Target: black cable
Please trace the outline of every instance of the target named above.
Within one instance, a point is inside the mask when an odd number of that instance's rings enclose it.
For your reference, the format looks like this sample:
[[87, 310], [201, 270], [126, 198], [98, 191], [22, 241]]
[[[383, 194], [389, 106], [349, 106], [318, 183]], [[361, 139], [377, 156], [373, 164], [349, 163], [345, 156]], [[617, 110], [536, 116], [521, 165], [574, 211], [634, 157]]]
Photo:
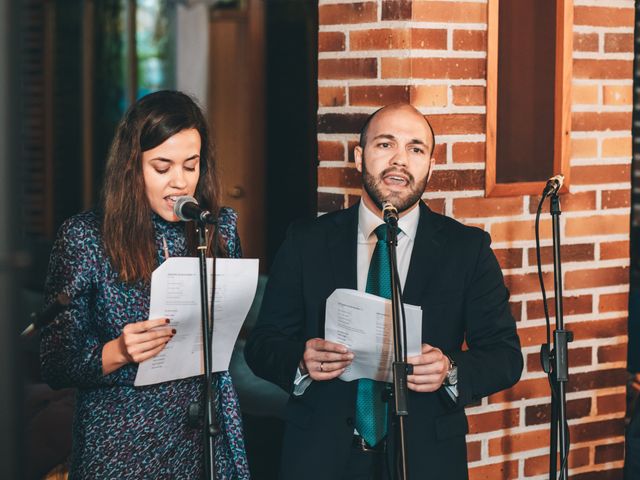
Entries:
[[[550, 317], [547, 302], [546, 290], [544, 284], [542, 271], [541, 252], [539, 230], [539, 224], [542, 207], [547, 196], [543, 195], [539, 203], [536, 214], [535, 225], [536, 255], [538, 277], [542, 294], [544, 314], [545, 314], [547, 343], [546, 341], [547, 353], [551, 353], [551, 332]], [[561, 465], [558, 480], [567, 465], [570, 447], [570, 432], [567, 419], [566, 418], [563, 426], [565, 433], [565, 442], [567, 454], [561, 460]], [[551, 405], [557, 405], [559, 398], [552, 372], [551, 367], [549, 367], [549, 371], [546, 372], [551, 392]], [[546, 366], [543, 364], [543, 371]], [[557, 427], [554, 424], [552, 428]]]

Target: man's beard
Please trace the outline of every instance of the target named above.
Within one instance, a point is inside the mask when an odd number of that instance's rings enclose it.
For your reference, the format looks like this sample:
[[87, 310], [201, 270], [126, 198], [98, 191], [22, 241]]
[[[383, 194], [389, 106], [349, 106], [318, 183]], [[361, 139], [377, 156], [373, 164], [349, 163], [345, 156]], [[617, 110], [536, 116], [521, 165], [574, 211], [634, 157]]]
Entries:
[[[417, 181], [411, 173], [403, 169], [392, 167], [386, 169], [376, 178], [367, 171], [365, 160], [363, 156], [362, 165], [362, 179], [364, 188], [367, 193], [379, 210], [382, 210], [382, 202], [389, 201], [400, 213], [409, 209], [420, 200], [428, 182], [429, 172], [422, 178]], [[383, 178], [390, 173], [401, 173], [408, 178], [408, 191], [404, 192], [392, 192], [386, 195], [382, 192], [380, 187], [383, 183]]]

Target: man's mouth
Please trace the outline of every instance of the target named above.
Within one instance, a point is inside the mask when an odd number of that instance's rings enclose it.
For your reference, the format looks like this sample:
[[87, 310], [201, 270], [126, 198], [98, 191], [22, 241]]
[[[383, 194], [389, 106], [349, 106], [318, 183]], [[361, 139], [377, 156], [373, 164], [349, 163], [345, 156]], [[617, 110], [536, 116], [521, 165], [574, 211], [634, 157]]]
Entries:
[[383, 176], [383, 182], [388, 186], [405, 186], [409, 185], [409, 179], [405, 175], [394, 173], [390, 173]]

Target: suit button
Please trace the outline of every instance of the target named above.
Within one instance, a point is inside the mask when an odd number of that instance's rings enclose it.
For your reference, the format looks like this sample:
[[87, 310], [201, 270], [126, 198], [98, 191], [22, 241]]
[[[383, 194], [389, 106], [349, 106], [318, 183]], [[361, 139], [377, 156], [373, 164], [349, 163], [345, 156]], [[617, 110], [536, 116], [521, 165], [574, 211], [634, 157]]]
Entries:
[[346, 422], [349, 427], [353, 427], [354, 425], [354, 419], [352, 417], [348, 417], [346, 420]]

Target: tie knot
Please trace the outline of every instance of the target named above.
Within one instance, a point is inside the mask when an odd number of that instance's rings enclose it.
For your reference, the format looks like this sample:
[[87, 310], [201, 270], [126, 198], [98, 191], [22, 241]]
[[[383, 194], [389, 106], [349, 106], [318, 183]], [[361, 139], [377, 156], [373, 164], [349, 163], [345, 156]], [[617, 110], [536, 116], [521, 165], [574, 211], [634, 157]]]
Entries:
[[374, 231], [378, 239], [378, 241], [386, 241], [387, 239], [387, 225], [385, 224], [380, 224]]

